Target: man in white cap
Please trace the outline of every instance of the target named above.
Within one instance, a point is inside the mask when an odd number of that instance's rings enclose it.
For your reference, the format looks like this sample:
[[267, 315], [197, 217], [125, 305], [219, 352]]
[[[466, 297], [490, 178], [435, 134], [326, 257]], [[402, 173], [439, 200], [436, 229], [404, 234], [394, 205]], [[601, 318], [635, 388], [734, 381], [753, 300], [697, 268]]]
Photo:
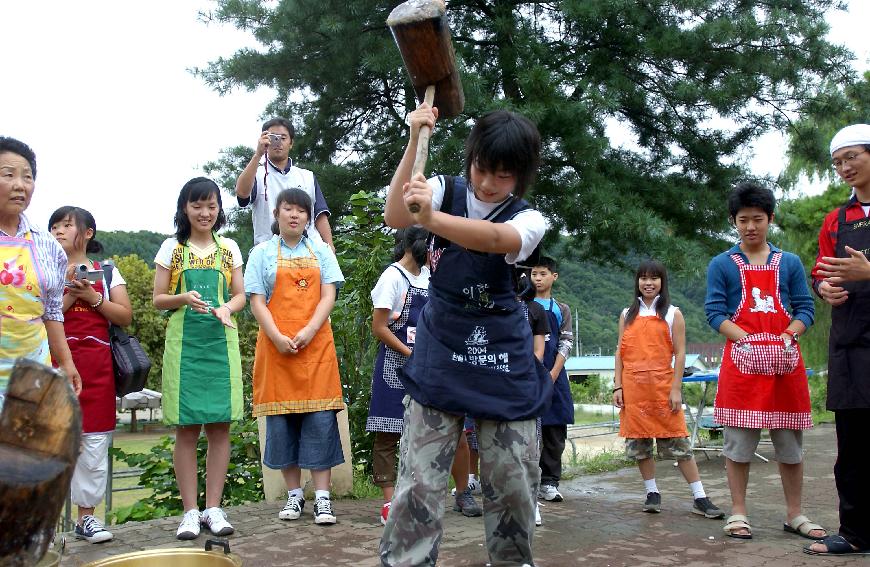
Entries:
[[870, 484], [867, 479], [868, 446], [866, 430], [870, 422], [870, 315], [870, 263], [866, 255], [870, 250], [870, 124], [854, 124], [840, 130], [833, 138], [830, 146], [832, 165], [842, 180], [852, 188], [852, 194], [847, 203], [831, 212], [825, 218], [819, 236], [819, 255], [813, 272], [814, 288], [821, 298], [832, 306], [832, 320], [829, 343], [827, 408], [835, 413], [838, 453], [834, 471], [839, 498], [840, 529], [838, 533], [803, 548], [810, 554], [870, 554]]

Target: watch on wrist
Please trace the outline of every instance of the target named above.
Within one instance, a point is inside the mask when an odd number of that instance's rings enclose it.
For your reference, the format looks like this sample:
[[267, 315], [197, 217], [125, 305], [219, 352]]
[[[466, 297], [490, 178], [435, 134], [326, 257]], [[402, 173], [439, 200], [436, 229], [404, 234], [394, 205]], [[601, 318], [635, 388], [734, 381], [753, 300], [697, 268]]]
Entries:
[[799, 337], [799, 333], [796, 331], [789, 329], [787, 329], [782, 332], [785, 334], [789, 334], [794, 342], [798, 342]]

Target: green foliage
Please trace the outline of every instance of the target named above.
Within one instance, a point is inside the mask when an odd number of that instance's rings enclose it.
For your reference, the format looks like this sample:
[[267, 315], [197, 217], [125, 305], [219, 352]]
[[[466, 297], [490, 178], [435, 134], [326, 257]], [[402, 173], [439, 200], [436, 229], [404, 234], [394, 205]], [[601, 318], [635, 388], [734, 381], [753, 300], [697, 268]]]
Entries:
[[[117, 524], [133, 521], [140, 521], [180, 514], [184, 512], [174, 472], [173, 461], [174, 439], [169, 436], [164, 436], [145, 453], [126, 452], [116, 447], [110, 449], [111, 456], [126, 463], [129, 467], [143, 469], [139, 479], [139, 485], [150, 490], [150, 495], [130, 506], [119, 508], [111, 512], [109, 522]], [[247, 375], [244, 382], [245, 419], [230, 425], [230, 456], [221, 505], [228, 506], [263, 500], [264, 496], [261, 468], [257, 421], [249, 419], [252, 399], [251, 382]], [[205, 502], [205, 474], [208, 443], [205, 435], [201, 435], [196, 448], [198, 473], [197, 500]]]
[[350, 196], [351, 211], [336, 228], [334, 236], [338, 259], [346, 281], [339, 294], [331, 319], [346, 401], [348, 405], [353, 461], [356, 465], [363, 465], [367, 473], [371, 471], [371, 452], [374, 437], [364, 431], [371, 393], [371, 382], [374, 358], [378, 342], [371, 332], [372, 303], [370, 293], [388, 262], [395, 242], [383, 225], [383, 200], [373, 193], [362, 191]]
[[827, 410], [826, 404], [827, 398], [827, 374], [822, 372], [817, 372], [808, 378], [810, 392], [811, 406], [814, 423], [832, 423], [834, 420], [834, 413]]
[[[740, 152], [765, 131], [788, 125], [788, 113], [810, 98], [823, 80], [847, 70], [850, 53], [826, 41], [825, 14], [843, 6], [839, 0], [643, 2], [624, 0], [568, 0], [556, 3], [520, 2], [513, 0], [458, 0], [449, 2], [449, 18], [466, 100], [461, 117], [442, 121], [432, 137], [430, 171], [451, 174], [460, 170], [463, 143], [473, 120], [492, 108], [512, 108], [532, 118], [540, 128], [546, 150], [532, 199], [559, 232], [573, 235], [577, 255], [619, 263], [638, 250], [662, 259], [669, 266], [701, 267], [712, 252], [720, 250], [726, 221], [724, 201], [734, 179], [745, 174]], [[330, 202], [339, 208], [348, 194], [385, 186], [404, 150], [407, 133], [402, 116], [415, 105], [412, 89], [385, 21], [392, 4], [373, 0], [288, 0], [283, 2], [221, 0], [205, 18], [250, 32], [260, 48], [246, 48], [195, 71], [218, 92], [267, 86], [277, 94], [263, 114], [291, 116], [298, 132], [293, 151], [305, 165], [333, 163], [316, 170]], [[630, 134], [625, 145], [613, 131], [616, 123]]]
[[123, 257], [117, 257], [113, 259], [119, 271], [127, 283], [127, 291], [130, 298], [133, 310], [133, 322], [127, 329], [128, 333], [137, 337], [151, 360], [152, 367], [145, 387], [161, 391], [162, 383], [162, 367], [165, 331], [167, 320], [160, 312], [155, 309], [152, 302], [154, 274], [154, 270], [136, 254], [131, 254]]
[[608, 404], [612, 402], [612, 393], [603, 379], [598, 374], [589, 376], [580, 382], [570, 382], [570, 386], [571, 394], [575, 404]]
[[859, 80], [853, 80], [851, 75], [842, 76], [838, 74], [838, 80], [827, 82], [816, 96], [803, 104], [800, 110], [800, 119], [794, 123], [789, 136], [788, 163], [783, 180], [785, 184], [793, 185], [801, 174], [838, 181], [836, 173], [831, 169], [830, 142], [835, 133], [846, 125], [857, 123], [866, 123], [870, 114], [870, 70]]
[[[559, 261], [559, 277], [554, 285], [553, 294], [558, 300], [567, 303], [572, 309], [572, 316], [579, 317], [579, 339], [584, 354], [614, 354], [618, 337], [618, 318], [621, 311], [629, 305], [633, 297], [634, 281], [634, 266], [624, 268], [577, 260], [570, 257], [570, 244], [564, 241], [553, 246], [549, 253]], [[720, 336], [708, 326], [704, 312], [705, 279], [696, 273], [676, 274], [671, 272], [670, 286], [671, 302], [680, 307], [686, 321], [686, 333], [688, 342], [722, 342]]]
[[99, 231], [97, 239], [103, 246], [103, 257], [108, 258], [119, 256], [135, 255], [150, 263], [155, 256], [160, 246], [168, 235], [142, 230], [140, 231]]

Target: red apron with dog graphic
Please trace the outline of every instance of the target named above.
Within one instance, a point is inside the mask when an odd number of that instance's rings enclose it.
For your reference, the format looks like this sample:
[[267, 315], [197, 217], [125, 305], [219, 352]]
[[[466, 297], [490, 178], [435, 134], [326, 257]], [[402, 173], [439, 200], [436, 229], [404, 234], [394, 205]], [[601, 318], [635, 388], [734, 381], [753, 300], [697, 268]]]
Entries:
[[714, 409], [714, 418], [717, 423], [732, 427], [767, 429], [807, 429], [812, 427], [811, 410], [806, 372], [798, 344], [794, 342], [788, 350], [780, 336], [792, 320], [781, 303], [779, 289], [779, 269], [782, 253], [776, 252], [767, 265], [751, 265], [738, 253], [730, 257], [738, 266], [741, 280], [742, 298], [731, 320], [750, 335], [736, 342], [728, 340], [725, 345]]

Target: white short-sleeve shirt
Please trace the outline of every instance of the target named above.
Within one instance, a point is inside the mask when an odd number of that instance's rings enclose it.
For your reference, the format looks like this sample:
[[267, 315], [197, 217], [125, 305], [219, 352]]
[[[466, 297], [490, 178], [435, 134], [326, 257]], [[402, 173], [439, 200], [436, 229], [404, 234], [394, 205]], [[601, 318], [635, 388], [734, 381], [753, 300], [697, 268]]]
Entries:
[[[517, 254], [505, 254], [505, 261], [509, 264], [515, 264], [524, 260], [530, 256], [543, 237], [547, 227], [546, 221], [542, 214], [534, 209], [526, 209], [504, 223], [509, 225], [516, 229], [521, 238], [521, 249]], [[466, 194], [468, 219], [483, 219], [502, 203], [486, 203], [477, 199], [469, 182]], [[438, 175], [427, 180], [433, 192], [432, 201], [433, 210], [439, 210], [444, 200], [445, 186], [444, 176]]]
[[395, 262], [383, 272], [371, 293], [372, 302], [375, 309], [391, 309], [390, 319], [394, 320], [400, 318], [410, 284], [418, 288], [428, 289], [429, 284], [430, 272], [427, 266], [421, 267], [420, 274], [415, 276], [399, 264]]

